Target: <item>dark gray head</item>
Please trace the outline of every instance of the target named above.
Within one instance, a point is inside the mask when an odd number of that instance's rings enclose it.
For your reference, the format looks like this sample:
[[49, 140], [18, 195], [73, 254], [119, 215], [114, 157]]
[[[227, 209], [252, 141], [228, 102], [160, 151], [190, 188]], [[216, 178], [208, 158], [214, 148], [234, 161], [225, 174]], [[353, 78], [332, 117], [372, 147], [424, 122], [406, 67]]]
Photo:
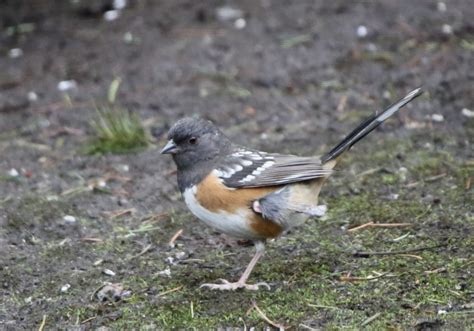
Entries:
[[174, 160], [179, 171], [193, 172], [193, 170], [201, 173], [207, 171], [206, 175], [210, 172], [211, 168], [207, 169], [209, 165], [221, 156], [225, 154], [231, 147], [231, 143], [225, 135], [210, 121], [199, 118], [183, 118], [174, 124], [168, 132], [168, 142], [161, 152], [163, 154], [172, 154]]

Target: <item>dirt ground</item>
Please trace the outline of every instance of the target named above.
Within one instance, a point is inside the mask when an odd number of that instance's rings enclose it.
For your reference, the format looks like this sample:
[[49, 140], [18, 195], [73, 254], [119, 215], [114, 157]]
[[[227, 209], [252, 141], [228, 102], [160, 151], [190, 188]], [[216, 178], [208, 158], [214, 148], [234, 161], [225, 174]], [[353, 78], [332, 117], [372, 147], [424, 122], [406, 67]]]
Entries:
[[[113, 8], [110, 1], [2, 1], [0, 9], [0, 329], [127, 329], [188, 329], [270, 327], [269, 321], [293, 329], [402, 329], [433, 330], [472, 329], [474, 321], [474, 233], [473, 198], [474, 156], [472, 141], [474, 134], [474, 7], [471, 1], [394, 1], [360, 2], [344, 1], [225, 1], [129, 1], [116, 20], [106, 21], [103, 13]], [[366, 116], [421, 85], [426, 93], [349, 152], [320, 196], [330, 210], [324, 220], [312, 221], [269, 244], [266, 254], [249, 280], [270, 282], [271, 291], [220, 293], [198, 288], [200, 284], [221, 278], [238, 279], [254, 249], [205, 227], [187, 211], [178, 192], [172, 159], [158, 155], [168, 127], [182, 116], [195, 114], [214, 120], [233, 141], [264, 150], [308, 155], [323, 153]], [[121, 155], [87, 155], [83, 151], [92, 133], [90, 122], [96, 115], [96, 106], [105, 103], [112, 80], [121, 79], [116, 104], [139, 114], [146, 128], [154, 128], [158, 138], [149, 149]], [[410, 224], [388, 228], [370, 227], [347, 231], [368, 222]], [[117, 302], [101, 289], [106, 282], [117, 284]], [[57, 90], [60, 81], [74, 80], [77, 87], [64, 91]], [[173, 247], [168, 244], [172, 236], [182, 230]]]

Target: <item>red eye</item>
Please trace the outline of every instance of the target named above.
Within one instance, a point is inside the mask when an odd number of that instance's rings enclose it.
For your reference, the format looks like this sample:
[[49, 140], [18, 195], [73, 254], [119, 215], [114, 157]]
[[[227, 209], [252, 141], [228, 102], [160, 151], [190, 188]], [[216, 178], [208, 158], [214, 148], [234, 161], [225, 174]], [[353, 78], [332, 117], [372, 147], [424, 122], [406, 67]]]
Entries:
[[193, 137], [192, 136], [189, 140], [189, 142], [191, 145], [195, 145], [197, 142], [197, 138]]

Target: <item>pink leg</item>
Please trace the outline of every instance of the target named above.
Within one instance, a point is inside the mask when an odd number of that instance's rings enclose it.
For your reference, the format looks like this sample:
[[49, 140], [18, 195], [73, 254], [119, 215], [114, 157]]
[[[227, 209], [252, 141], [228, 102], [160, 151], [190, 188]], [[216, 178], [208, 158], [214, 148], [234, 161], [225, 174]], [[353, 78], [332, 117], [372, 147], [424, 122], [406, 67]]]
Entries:
[[247, 284], [246, 282], [256, 264], [260, 258], [264, 253], [265, 247], [263, 242], [259, 241], [255, 243], [256, 251], [255, 255], [250, 262], [242, 275], [239, 280], [239, 281], [231, 283], [224, 279], [219, 279], [223, 284], [202, 284], [200, 288], [206, 287], [212, 290], [216, 289], [219, 290], [235, 290], [240, 288], [244, 288], [250, 290], [258, 290], [260, 285], [266, 287], [270, 290], [270, 286], [264, 282], [260, 282], [256, 284]]

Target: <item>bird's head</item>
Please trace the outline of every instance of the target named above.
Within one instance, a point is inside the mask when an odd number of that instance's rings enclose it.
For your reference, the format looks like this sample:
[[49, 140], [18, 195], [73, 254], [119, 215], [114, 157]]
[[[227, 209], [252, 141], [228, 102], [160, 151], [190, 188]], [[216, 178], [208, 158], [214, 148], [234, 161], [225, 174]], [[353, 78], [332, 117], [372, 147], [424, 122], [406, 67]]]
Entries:
[[210, 121], [200, 118], [183, 118], [174, 124], [168, 132], [168, 141], [161, 151], [161, 154], [171, 154], [179, 170], [183, 170], [197, 164], [217, 158], [229, 148], [231, 144], [227, 137]]

